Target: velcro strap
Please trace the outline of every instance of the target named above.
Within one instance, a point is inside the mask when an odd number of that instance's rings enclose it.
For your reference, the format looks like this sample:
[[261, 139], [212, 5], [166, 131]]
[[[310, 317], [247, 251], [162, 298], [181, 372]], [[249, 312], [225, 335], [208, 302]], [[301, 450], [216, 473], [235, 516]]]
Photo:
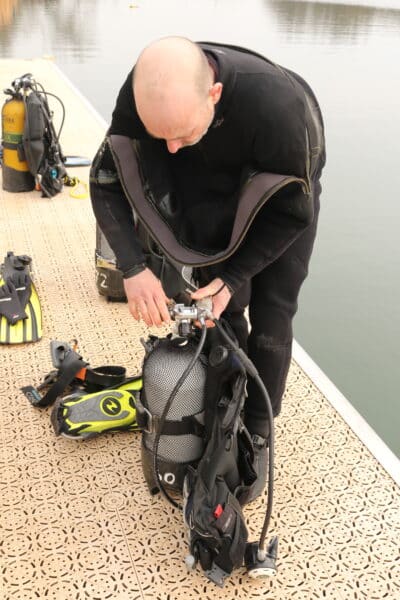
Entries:
[[179, 421], [172, 421], [166, 420], [162, 428], [162, 435], [168, 435], [172, 436], [192, 434], [201, 437], [204, 435], [205, 428], [202, 424], [198, 422], [194, 416], [186, 416], [188, 417], [183, 417], [183, 419]]
[[144, 406], [139, 397], [135, 399], [136, 416], [136, 420], [139, 428], [145, 432], [149, 433], [153, 433], [153, 424], [152, 422], [153, 418], [150, 412]]
[[14, 141], [3, 141], [2, 145], [4, 149], [7, 149], [17, 151], [18, 161], [22, 162], [26, 161], [26, 157], [24, 149], [22, 142]]

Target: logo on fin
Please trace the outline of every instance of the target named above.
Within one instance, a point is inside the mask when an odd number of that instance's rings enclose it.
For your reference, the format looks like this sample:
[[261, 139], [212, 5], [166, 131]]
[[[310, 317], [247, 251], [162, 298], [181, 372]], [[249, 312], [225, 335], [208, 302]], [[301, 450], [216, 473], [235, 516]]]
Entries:
[[102, 401], [101, 408], [104, 413], [110, 416], [114, 416], [118, 415], [121, 411], [121, 405], [119, 401], [115, 398], [111, 396], [106, 396]]

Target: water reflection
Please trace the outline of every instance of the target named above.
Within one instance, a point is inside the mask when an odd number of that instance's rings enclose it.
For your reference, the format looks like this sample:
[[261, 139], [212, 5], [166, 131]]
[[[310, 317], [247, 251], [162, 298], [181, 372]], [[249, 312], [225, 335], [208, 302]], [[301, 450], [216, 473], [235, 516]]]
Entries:
[[2, 0], [0, 4], [0, 29], [12, 23], [14, 19], [18, 4], [19, 0]]
[[[282, 34], [291, 39], [293, 31], [304, 36], [304, 43], [309, 44], [311, 35], [314, 41], [321, 44], [340, 43], [338, 44], [360, 43], [374, 31], [374, 24], [376, 20], [387, 29], [400, 31], [400, 10], [359, 5], [339, 4], [328, 2], [317, 2], [297, 0], [267, 0], [266, 3], [268, 7], [278, 18], [283, 30]], [[296, 44], [301, 43], [301, 39], [296, 36]]]
[[61, 48], [70, 48], [72, 53], [82, 61], [93, 54], [91, 50], [95, 43], [94, 25], [95, 21], [94, 16], [97, 8], [98, 0], [43, 0], [25, 0], [21, 2], [17, 0], [0, 0], [0, 48], [5, 56], [10, 55], [15, 43], [15, 35], [24, 32], [24, 38], [28, 37], [25, 32], [29, 32], [30, 38], [35, 33], [42, 37], [50, 54]]

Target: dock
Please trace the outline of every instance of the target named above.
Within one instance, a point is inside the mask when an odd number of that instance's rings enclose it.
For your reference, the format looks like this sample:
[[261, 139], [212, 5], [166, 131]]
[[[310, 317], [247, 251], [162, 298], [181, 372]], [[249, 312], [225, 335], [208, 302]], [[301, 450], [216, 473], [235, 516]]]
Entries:
[[[50, 340], [78, 340], [80, 353], [92, 365], [125, 365], [129, 376], [140, 373], [144, 351], [139, 338], [148, 336], [149, 328], [134, 321], [125, 303], [109, 303], [98, 294], [95, 277], [95, 223], [89, 197], [76, 199], [65, 186], [63, 192], [48, 200], [35, 191], [15, 195], [0, 189], [0, 259], [10, 250], [32, 257], [35, 283], [43, 310], [43, 338], [36, 343], [0, 346], [0, 594], [1, 600], [223, 600], [398, 600], [400, 596], [400, 463], [391, 455], [386, 465], [368, 442], [371, 436], [359, 434], [340, 409], [328, 399], [323, 387], [300, 360], [301, 348], [294, 353], [281, 415], [276, 420], [275, 495], [270, 535], [279, 536], [278, 573], [273, 579], [252, 580], [243, 569], [236, 570], [221, 589], [207, 580], [199, 569], [187, 573], [185, 562], [188, 550], [182, 514], [159, 496], [150, 496], [143, 477], [140, 460], [140, 433], [118, 432], [79, 442], [55, 436], [50, 420], [50, 409], [33, 408], [19, 388], [38, 384], [51, 369]], [[23, 73], [30, 72], [47, 90], [60, 96], [66, 106], [66, 122], [60, 139], [64, 154], [93, 157], [105, 133], [106, 123], [50, 59], [25, 60], [0, 59], [0, 82], [2, 90]], [[258, 540], [267, 503], [265, 496], [244, 508], [251, 542]], [[67, 173], [88, 183], [89, 169], [70, 167]], [[160, 336], [164, 330], [153, 328], [149, 331]]]

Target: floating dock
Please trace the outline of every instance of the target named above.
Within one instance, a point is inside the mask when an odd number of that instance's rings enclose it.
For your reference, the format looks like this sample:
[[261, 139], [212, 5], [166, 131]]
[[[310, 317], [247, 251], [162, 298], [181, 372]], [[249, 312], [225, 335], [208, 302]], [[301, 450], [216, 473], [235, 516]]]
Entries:
[[[80, 352], [93, 365], [122, 364], [131, 376], [140, 372], [143, 352], [139, 337], [147, 337], [148, 329], [131, 319], [126, 304], [107, 303], [97, 292], [94, 267], [95, 223], [89, 200], [72, 198], [67, 187], [52, 199], [42, 198], [38, 191], [15, 195], [0, 190], [0, 251], [3, 257], [8, 250], [32, 256], [35, 282], [42, 305], [44, 328], [42, 341], [20, 346], [0, 346], [0, 599], [5, 600], [151, 600], [255, 600], [261, 598], [277, 600], [398, 600], [400, 596], [400, 463], [374, 435], [348, 403], [341, 401], [333, 387], [296, 345], [281, 415], [276, 421], [275, 496], [271, 533], [279, 536], [278, 574], [274, 579], [251, 580], [244, 569], [235, 571], [221, 590], [203, 577], [200, 571], [186, 572], [184, 559], [188, 552], [182, 514], [159, 497], [149, 496], [140, 467], [140, 434], [120, 432], [81, 442], [55, 437], [50, 421], [50, 409], [33, 408], [19, 389], [25, 385], [37, 385], [51, 368], [49, 341], [78, 339]], [[0, 60], [0, 89], [5, 89], [14, 78], [28, 71], [48, 90], [60, 96], [66, 106], [66, 120], [61, 140], [65, 155], [93, 156], [104, 135], [106, 124], [50, 60]], [[265, 496], [244, 509], [251, 540], [258, 539], [267, 502]], [[88, 168], [69, 168], [69, 174], [88, 182]]]

